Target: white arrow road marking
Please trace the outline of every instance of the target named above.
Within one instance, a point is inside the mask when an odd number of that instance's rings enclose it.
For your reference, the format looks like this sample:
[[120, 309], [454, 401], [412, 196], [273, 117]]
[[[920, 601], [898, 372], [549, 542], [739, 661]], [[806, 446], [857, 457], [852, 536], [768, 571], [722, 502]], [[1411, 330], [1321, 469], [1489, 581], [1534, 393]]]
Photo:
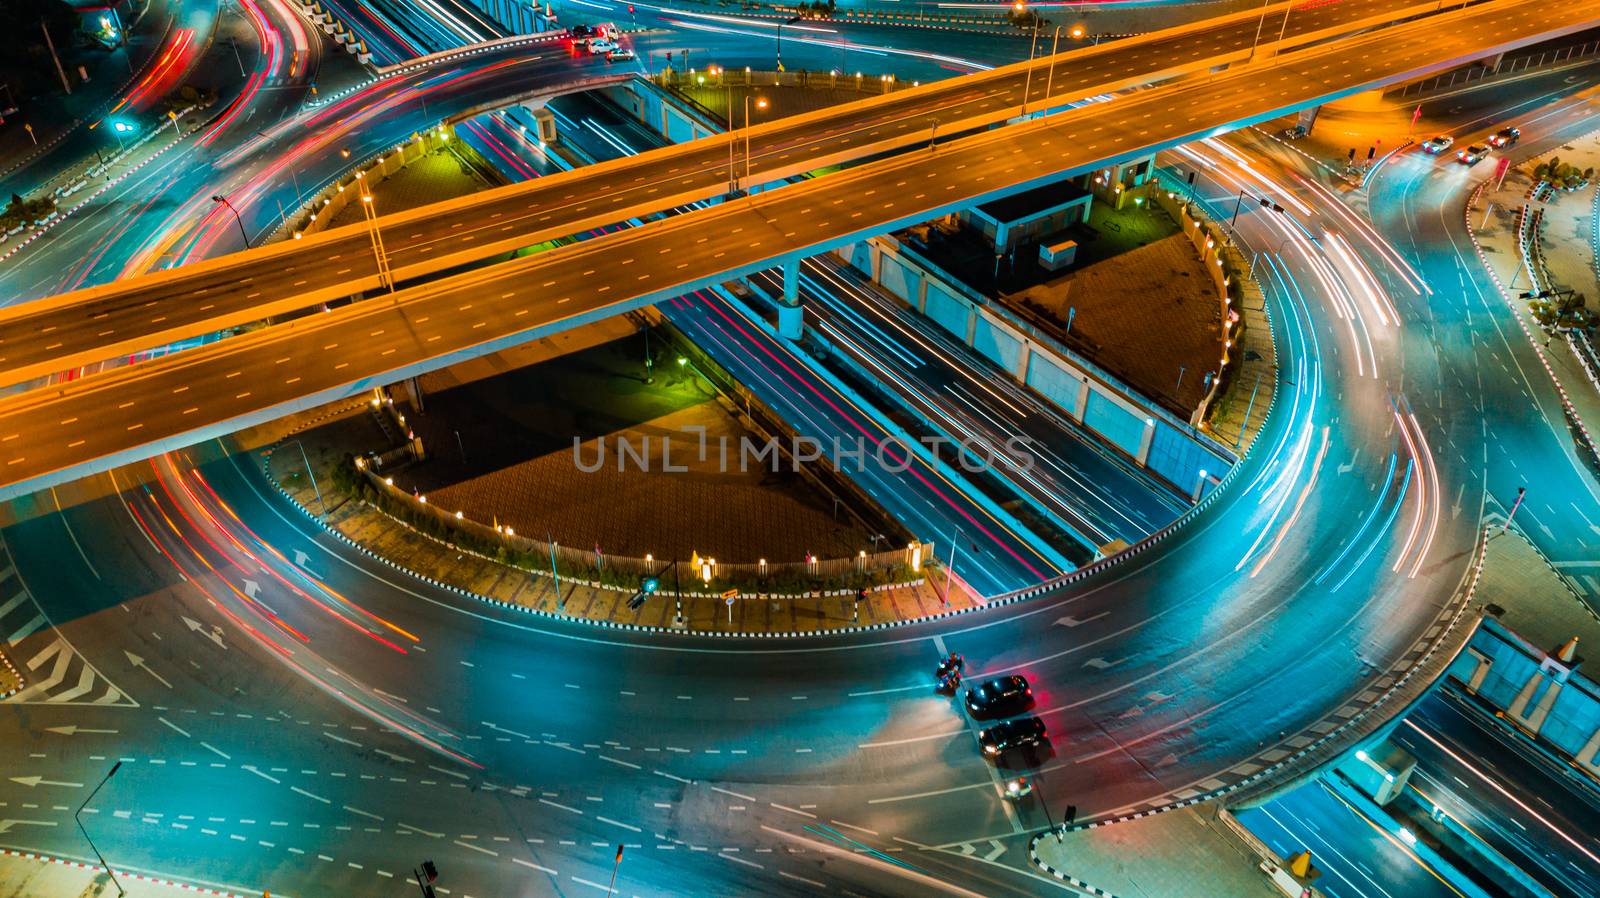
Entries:
[[308, 568], [309, 556], [302, 550], [294, 549], [295, 565], [300, 568], [308, 575], [315, 577], [316, 575]]
[[22, 777], [9, 777], [11, 781], [33, 788], [42, 785], [76, 788], [82, 788], [82, 783], [49, 780], [39, 776], [26, 776]]
[[63, 726], [46, 728], [46, 731], [63, 735], [71, 736], [79, 733], [90, 734], [116, 734], [120, 731], [113, 729], [96, 729], [81, 727], [74, 725]]
[[1342, 464], [1337, 467], [1338, 473], [1342, 475], [1353, 470], [1361, 452], [1361, 448], [1358, 446], [1356, 450], [1348, 464]]
[[531, 739], [530, 736], [508, 729], [499, 726], [492, 722], [484, 721], [482, 724], [490, 729], [510, 735], [525, 739]]
[[990, 839], [989, 844], [993, 846], [993, 850], [984, 856], [985, 861], [993, 862], [997, 858], [1006, 851], [1006, 846], [998, 841]]
[[1074, 616], [1067, 616], [1060, 618], [1055, 621], [1055, 625], [1065, 626], [1071, 628], [1075, 628], [1082, 625], [1099, 619], [1108, 615], [1109, 611], [1104, 611], [1083, 619], [1079, 619]]
[[960, 843], [960, 853], [964, 856], [971, 856], [975, 854], [976, 848], [970, 843]]
[[260, 590], [260, 585], [255, 581], [248, 579], [243, 579], [243, 587], [246, 595], [252, 599], [256, 598]]
[[211, 640], [220, 648], [226, 650], [219, 628], [206, 629], [204, 624], [186, 616], [182, 616], [182, 620], [191, 631]]
[[173, 688], [172, 684], [152, 669], [145, 665], [144, 659], [130, 651], [124, 650], [124, 653], [132, 666], [145, 670], [151, 676], [164, 685], [169, 690]]
[[1102, 657], [1095, 657], [1086, 661], [1082, 666], [1087, 668], [1102, 669], [1107, 669], [1121, 663], [1124, 659], [1120, 659], [1108, 661]]

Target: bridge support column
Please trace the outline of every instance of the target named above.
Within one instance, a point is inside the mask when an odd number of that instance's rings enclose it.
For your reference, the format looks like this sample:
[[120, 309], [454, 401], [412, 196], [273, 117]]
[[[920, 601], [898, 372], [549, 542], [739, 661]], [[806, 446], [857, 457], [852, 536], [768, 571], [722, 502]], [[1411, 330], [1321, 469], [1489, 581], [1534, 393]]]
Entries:
[[1151, 418], [1147, 418], [1145, 427], [1142, 434], [1140, 445], [1135, 461], [1142, 467], [1147, 467], [1155, 429], [1155, 421]]
[[796, 257], [785, 261], [783, 265], [783, 291], [778, 307], [778, 331], [780, 336], [791, 341], [799, 341], [803, 332], [803, 310], [798, 293], [799, 265], [801, 260]]
[[1320, 106], [1314, 106], [1301, 110], [1298, 114], [1297, 119], [1297, 123], [1303, 130], [1305, 134], [1309, 135], [1312, 131], [1315, 121], [1320, 110]]

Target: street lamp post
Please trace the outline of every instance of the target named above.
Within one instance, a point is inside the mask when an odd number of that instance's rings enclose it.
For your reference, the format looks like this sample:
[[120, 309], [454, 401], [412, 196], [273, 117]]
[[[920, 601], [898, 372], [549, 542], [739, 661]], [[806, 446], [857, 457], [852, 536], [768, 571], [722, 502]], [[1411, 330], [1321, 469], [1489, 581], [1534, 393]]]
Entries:
[[1267, 9], [1272, 0], [1263, 0], [1260, 16], [1258, 20], [1258, 28], [1252, 43], [1252, 57], [1256, 47], [1259, 43], [1260, 37], [1264, 27], [1264, 23], [1267, 12]]
[[946, 586], [943, 599], [944, 604], [948, 607], [950, 599], [951, 581], [953, 574], [953, 569], [956, 559], [956, 551], [960, 536], [960, 531], [958, 527], [954, 531], [951, 543], [950, 563], [947, 567]]
[[361, 191], [361, 201], [364, 218], [367, 222], [379, 277], [380, 286], [386, 286], [391, 294], [395, 289], [395, 282], [388, 264], [386, 252], [383, 245], [375, 207], [374, 197], [369, 190], [364, 177], [365, 171], [357, 171], [357, 177]]
[[110, 769], [85, 800], [74, 813], [74, 819], [84, 838], [89, 843], [97, 858], [101, 867], [105, 870], [112, 883], [117, 888], [119, 896], [126, 896], [125, 891], [88, 833], [81, 820], [81, 815], [83, 811], [96, 795], [120, 768], [122, 762], [118, 761]]
[[212, 196], [213, 202], [226, 206], [234, 216], [242, 237], [244, 241], [246, 249], [250, 249], [251, 246], [249, 238], [236, 207], [223, 195], [218, 194]]
[[[750, 133], [751, 123], [750, 96], [748, 93], [745, 97], [745, 113], [744, 130], [746, 163], [745, 168], [745, 179], [747, 191], [753, 196], [751, 137]], [[763, 98], [757, 98], [756, 109], [765, 109], [769, 102]]]
[[618, 844], [613, 870], [608, 888], [608, 898], [614, 894], [614, 888], [618, 872], [624, 851], [624, 845]]
[[775, 53], [776, 63], [776, 71], [780, 73], [784, 71], [783, 65], [781, 61], [781, 35], [783, 27], [796, 24], [802, 20], [802, 16], [795, 16], [783, 22], [778, 24], [776, 32], [776, 49]]
[[1047, 83], [1044, 101], [1048, 110], [1049, 102], [1052, 91], [1053, 83], [1053, 75], [1055, 62], [1054, 58], [1057, 53], [1058, 49], [1061, 26], [1057, 25], [1054, 31], [1051, 54], [1047, 69]]
[[302, 444], [299, 439], [291, 439], [283, 442], [281, 445], [295, 444], [299, 449], [308, 474], [318, 501], [322, 516], [325, 517], [327, 513], [323, 498], [320, 493], [320, 489], [317, 484], [313, 470], [309, 463], [309, 460]]
[[1039, 18], [1035, 17], [1033, 32], [1030, 45], [1030, 55], [1029, 62], [1026, 72], [1024, 93], [1022, 97], [1021, 108], [1021, 114], [1025, 116], [1027, 112], [1027, 105], [1031, 88], [1031, 77], [1034, 66], [1037, 45], [1039, 22]]

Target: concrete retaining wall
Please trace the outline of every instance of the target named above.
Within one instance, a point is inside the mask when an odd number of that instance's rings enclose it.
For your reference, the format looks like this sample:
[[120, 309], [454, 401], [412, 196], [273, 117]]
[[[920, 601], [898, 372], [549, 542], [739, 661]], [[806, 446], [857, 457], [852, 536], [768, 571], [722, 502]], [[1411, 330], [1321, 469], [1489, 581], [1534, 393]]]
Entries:
[[941, 272], [893, 238], [877, 237], [839, 249], [838, 255], [1063, 410], [1069, 417], [1187, 495], [1203, 495], [1233, 466], [1233, 453], [1125, 386], [1098, 367]]
[[1464, 650], [1449, 667], [1446, 674], [1463, 684], [1465, 690], [1503, 713], [1501, 718], [1572, 761], [1574, 767], [1600, 780], [1600, 685], [1551, 655], [1556, 648], [1535, 646], [1490, 618], [1485, 620]]

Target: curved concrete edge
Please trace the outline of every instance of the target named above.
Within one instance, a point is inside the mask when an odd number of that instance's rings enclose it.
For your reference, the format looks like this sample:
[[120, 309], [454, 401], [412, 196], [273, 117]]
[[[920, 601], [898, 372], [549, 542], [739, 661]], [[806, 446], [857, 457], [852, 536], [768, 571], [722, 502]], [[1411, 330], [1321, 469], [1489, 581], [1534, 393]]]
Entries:
[[762, 639], [775, 639], [839, 636], [918, 625], [985, 611], [1037, 597], [1140, 554], [1152, 545], [1169, 536], [1224, 494], [1242, 465], [1236, 465], [1207, 497], [1167, 527], [1130, 548], [1056, 579], [992, 599], [980, 605], [885, 623], [820, 630], [752, 633], [692, 631], [677, 628], [611, 622], [552, 613], [488, 597], [426, 576], [373, 551], [329, 525], [294, 498], [271, 474], [270, 461], [277, 448], [277, 443], [264, 453], [261, 471], [268, 481], [285, 501], [327, 534], [374, 560], [426, 583], [476, 601], [545, 618], [615, 630], [692, 637]]
[[[1241, 777], [1230, 784], [1131, 813], [1069, 827], [1069, 832], [1100, 827], [1159, 814], [1264, 787], [1269, 796], [1305, 779], [1344, 753], [1350, 746], [1341, 746], [1340, 741], [1356, 734], [1361, 725], [1387, 719], [1379, 716], [1439, 654], [1440, 650], [1454, 643], [1448, 658], [1453, 658], [1470, 639], [1471, 629], [1461, 636], [1460, 626], [1481, 579], [1486, 543], [1495, 528], [1491, 525], [1483, 529], [1474, 550], [1475, 558], [1451, 602], [1447, 603], [1433, 624], [1396, 664], [1386, 670], [1385, 677], [1400, 672], [1382, 692], [1357, 709], [1353, 701], [1346, 701], [1290, 739], [1300, 738], [1320, 725], [1336, 722], [1321, 735], [1289, 754], [1260, 767], [1252, 758], [1235, 764], [1205, 782], [1217, 780], [1231, 772]], [[1293, 773], [1287, 781], [1274, 783], [1272, 778]], [[1314, 760], [1314, 766], [1302, 771], [1298, 765]], [[1396, 715], [1411, 706], [1409, 701], [1393, 711]], [[1280, 752], [1281, 741], [1266, 750]]]
[[221, 887], [202, 885], [125, 868], [112, 868], [69, 857], [39, 852], [0, 847], [0, 857], [11, 857], [91, 871], [101, 872], [111, 868], [119, 878], [135, 880], [182, 891], [225, 898], [253, 898], [258, 894], [264, 895], [268, 893], [254, 890], [234, 891], [243, 887]]
[[[277, 443], [266, 452], [262, 464], [262, 474], [289, 504], [329, 535], [373, 559], [422, 581], [473, 600], [545, 618], [615, 630], [683, 636], [731, 639], [757, 639], [823, 637], [845, 635], [919, 625], [990, 610], [1034, 598], [1077, 582], [1133, 558], [1173, 535], [1228, 493], [1254, 450], [1254, 442], [1251, 449], [1235, 463], [1217, 486], [1176, 520], [1127, 549], [1051, 580], [992, 598], [980, 605], [885, 623], [820, 630], [756, 633], [732, 632], [694, 632], [667, 627], [618, 623], [555, 614], [499, 600], [435, 580], [374, 552], [331, 527], [292, 497], [270, 473], [270, 462]], [[1263, 419], [1262, 431], [1266, 431], [1279, 407], [1274, 390], [1274, 398]]]
[[1072, 876], [1064, 871], [1058, 869], [1041, 859], [1034, 848], [1039, 840], [1052, 834], [1049, 829], [1036, 834], [1028, 842], [1028, 855], [1032, 863], [1041, 870], [1056, 879], [1085, 894], [1102, 898], [1117, 898], [1112, 893], [1089, 884]]

